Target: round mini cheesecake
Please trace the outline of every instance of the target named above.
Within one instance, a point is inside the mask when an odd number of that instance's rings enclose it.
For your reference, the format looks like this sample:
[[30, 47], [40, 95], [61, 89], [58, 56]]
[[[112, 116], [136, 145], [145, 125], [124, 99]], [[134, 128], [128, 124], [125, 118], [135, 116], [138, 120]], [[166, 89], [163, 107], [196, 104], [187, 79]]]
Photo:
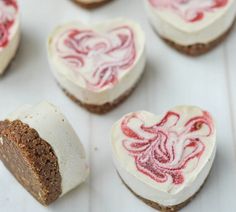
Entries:
[[96, 8], [105, 4], [109, 1], [112, 1], [110, 0], [73, 0], [76, 2], [81, 6], [88, 9]]
[[178, 106], [161, 115], [157, 116], [145, 111], [141, 111], [128, 114], [115, 123], [112, 129], [112, 148], [114, 163], [119, 175], [126, 186], [139, 198], [152, 207], [162, 211], [177, 211], [191, 201], [201, 188], [206, 180], [212, 166], [215, 157], [216, 147], [216, 132], [213, 121], [209, 113], [197, 107], [189, 106]]
[[107, 21], [91, 26], [85, 25], [79, 22], [68, 23], [57, 28], [50, 36], [48, 42], [48, 57], [54, 74], [59, 84], [68, 96], [73, 100], [91, 112], [100, 113], [104, 113], [109, 111], [125, 100], [131, 93], [137, 84], [144, 70], [146, 61], [145, 48], [145, 39], [144, 34], [139, 25], [132, 21], [121, 18], [116, 20]]
[[0, 9], [1, 13], [0, 22], [0, 35], [1, 33], [0, 40], [0, 75], [3, 74], [7, 67], [14, 57], [18, 48], [20, 37], [19, 15], [19, 10], [18, 5], [16, 0], [1, 0], [0, 3]]
[[192, 56], [199, 55], [208, 51], [214, 47], [224, 39], [232, 27], [235, 19], [236, 11], [236, 0], [188, 0], [184, 1], [172, 0], [168, 1], [164, 0], [145, 0], [145, 2], [149, 18], [154, 28], [163, 39], [169, 44], [181, 52]]
[[78, 137], [66, 119], [56, 107], [46, 102], [43, 102], [35, 106], [26, 105], [19, 109], [8, 117], [8, 119], [0, 122], [0, 158], [6, 167], [34, 198], [44, 205], [48, 205], [80, 184], [85, 181], [88, 174], [88, 167], [86, 163], [85, 151]]

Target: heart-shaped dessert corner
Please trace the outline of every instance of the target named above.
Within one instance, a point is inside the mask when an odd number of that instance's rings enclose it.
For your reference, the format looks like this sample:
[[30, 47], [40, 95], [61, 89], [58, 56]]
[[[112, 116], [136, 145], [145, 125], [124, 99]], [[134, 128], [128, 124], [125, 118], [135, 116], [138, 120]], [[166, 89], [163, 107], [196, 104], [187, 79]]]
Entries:
[[78, 22], [70, 23], [62, 26], [56, 29], [49, 38], [48, 47], [48, 53], [50, 62], [55, 76], [61, 86], [71, 98], [93, 112], [106, 112], [111, 109], [125, 99], [131, 92], [140, 78], [143, 72], [146, 60], [145, 53], [145, 39], [144, 34], [140, 26], [132, 21], [121, 19], [115, 19], [115, 20], [103, 22], [92, 26], [88, 26]]
[[229, 0], [205, 0], [201, 1], [197, 0], [172, 0], [168, 1], [164, 0], [149, 0], [150, 3], [152, 7], [157, 8], [161, 10], [170, 10], [182, 19], [187, 22], [195, 22], [203, 20], [207, 14], [208, 13], [212, 13], [214, 12], [218, 9], [222, 8], [226, 6]]
[[1, 12], [0, 21], [0, 74], [2, 74], [5, 70], [14, 56], [18, 47], [20, 34], [19, 29], [19, 16], [18, 5], [16, 0], [1, 0], [0, 3], [0, 14]]
[[189, 202], [194, 195], [198, 192], [205, 181], [210, 171], [215, 156], [216, 148], [216, 132], [213, 121], [209, 113], [197, 107], [189, 106], [179, 106], [167, 111], [164, 115], [156, 116], [146, 111], [137, 112], [126, 115], [113, 126], [112, 133], [112, 142], [113, 156], [116, 168], [120, 176], [129, 189], [140, 198], [157, 209], [170, 208], [174, 210], [179, 209]]
[[223, 40], [231, 29], [236, 16], [236, 1], [232, 0], [201, 0], [203, 1], [195, 0], [145, 0], [149, 17], [154, 28], [163, 39], [170, 45], [183, 53], [194, 56], [207, 52]]
[[8, 45], [9, 40], [9, 36], [10, 32], [9, 32], [13, 24], [14, 24], [16, 15], [18, 10], [18, 6], [16, 2], [12, 0], [4, 0], [0, 2], [1, 15], [0, 20], [0, 35], [1, 33], [0, 40], [0, 47], [3, 48]]

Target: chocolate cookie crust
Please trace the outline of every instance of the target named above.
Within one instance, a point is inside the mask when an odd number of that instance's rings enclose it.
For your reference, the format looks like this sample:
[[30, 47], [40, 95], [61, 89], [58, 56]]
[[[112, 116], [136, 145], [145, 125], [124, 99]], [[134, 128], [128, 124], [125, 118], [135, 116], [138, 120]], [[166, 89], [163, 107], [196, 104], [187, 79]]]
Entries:
[[205, 184], [207, 179], [205, 180], [203, 184], [195, 194], [184, 202], [177, 205], [171, 206], [164, 206], [150, 200], [144, 198], [135, 193], [124, 181], [118, 173], [118, 175], [120, 178], [122, 182], [128, 189], [128, 190], [132, 192], [135, 196], [146, 204], [153, 208], [162, 212], [177, 212], [181, 209], [183, 208], [191, 202], [197, 195], [202, 189], [203, 188]]
[[112, 0], [104, 0], [100, 2], [86, 3], [82, 2], [79, 0], [73, 0], [82, 7], [88, 9], [94, 9], [98, 7], [102, 6]]
[[61, 185], [61, 176], [59, 171], [59, 167], [57, 158], [51, 146], [47, 142], [40, 138], [40, 137], [36, 130], [32, 129], [28, 125], [23, 123], [19, 120], [11, 121], [6, 120], [1, 122], [0, 123], [0, 158], [5, 166], [24, 187], [30, 193], [34, 196], [34, 198], [44, 205], [48, 205], [58, 198], [62, 192]]
[[161, 36], [160, 36], [168, 45], [177, 50], [177, 51], [190, 56], [198, 56], [203, 54], [206, 53], [214, 48], [226, 39], [226, 38], [233, 28], [234, 23], [228, 30], [219, 37], [216, 39], [210, 42], [205, 44], [203, 43], [199, 43], [191, 45], [185, 46], [178, 44], [168, 39]]

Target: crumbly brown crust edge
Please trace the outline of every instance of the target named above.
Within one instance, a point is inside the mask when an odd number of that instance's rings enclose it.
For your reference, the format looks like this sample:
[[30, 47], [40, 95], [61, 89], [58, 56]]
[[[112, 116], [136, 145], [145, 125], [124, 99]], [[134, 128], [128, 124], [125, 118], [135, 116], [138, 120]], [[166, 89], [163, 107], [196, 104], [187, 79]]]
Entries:
[[[0, 137], [3, 139], [0, 145], [0, 158], [6, 167], [14, 176], [23, 187], [37, 200], [42, 204], [46, 206], [53, 202], [60, 196], [62, 192], [61, 183], [61, 176], [59, 171], [59, 167], [58, 160], [51, 146], [45, 141], [40, 137], [36, 130], [30, 127], [19, 120], [11, 121], [6, 120], [0, 122]], [[11, 160], [11, 146], [17, 151], [13, 153], [19, 153], [17, 161], [15, 165]], [[27, 179], [23, 173], [27, 173], [27, 170], [18, 170], [23, 167], [32, 171], [28, 172], [33, 176], [33, 179]], [[37, 192], [33, 187], [41, 189]]]
[[59, 84], [59, 85], [66, 95], [67, 96], [74, 102], [78, 105], [93, 113], [101, 115], [109, 112], [124, 102], [133, 92], [137, 86], [143, 75], [141, 75], [141, 76], [138, 80], [133, 87], [128, 90], [123, 94], [115, 100], [113, 102], [109, 102], [101, 105], [97, 105], [84, 103], [71, 94]]
[[82, 2], [79, 0], [74, 0], [78, 5], [86, 9], [94, 9], [102, 6], [106, 4], [111, 1], [113, 0], [104, 0], [100, 2], [86, 3]]
[[185, 54], [189, 56], [199, 56], [206, 53], [210, 51], [220, 44], [222, 42], [225, 40], [232, 30], [234, 26], [235, 21], [234, 21], [230, 28], [220, 36], [216, 39], [206, 44], [200, 43], [195, 44], [186, 46], [178, 44], [166, 38], [159, 35], [168, 45], [175, 49], [179, 52]]
[[205, 184], [207, 180], [207, 178], [197, 192], [191, 197], [184, 202], [177, 205], [171, 206], [164, 206], [155, 202], [152, 201], [144, 198], [134, 192], [124, 181], [121, 177], [117, 171], [117, 173], [122, 182], [127, 188], [130, 192], [134, 194], [135, 196], [146, 204], [153, 208], [162, 212], [176, 212], [183, 208], [191, 202], [197, 195], [201, 191]]

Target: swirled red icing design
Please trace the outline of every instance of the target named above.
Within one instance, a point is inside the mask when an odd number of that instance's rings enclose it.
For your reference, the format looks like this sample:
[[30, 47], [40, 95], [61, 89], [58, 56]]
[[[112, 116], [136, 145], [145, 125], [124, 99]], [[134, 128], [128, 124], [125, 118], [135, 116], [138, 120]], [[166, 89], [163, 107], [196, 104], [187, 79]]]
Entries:
[[205, 15], [205, 13], [212, 12], [213, 12], [218, 9], [222, 8], [226, 6], [229, 0], [200, 0], [202, 1], [196, 0], [148, 0], [151, 5], [156, 8], [161, 9], [166, 9], [170, 10], [174, 12], [183, 18], [185, 21], [190, 22], [195, 22], [199, 21], [203, 19]]
[[13, 25], [15, 21], [15, 17], [18, 10], [18, 6], [16, 1], [14, 0], [1, 0], [0, 3], [0, 48], [6, 47], [9, 42], [9, 38], [10, 30]]
[[136, 50], [133, 30], [128, 26], [122, 26], [113, 29], [103, 34], [90, 30], [70, 29], [63, 33], [58, 40], [57, 44], [57, 52], [64, 61], [72, 67], [76, 74], [83, 78], [89, 90], [99, 90], [105, 87], [112, 87], [118, 82], [120, 73], [127, 71], [134, 64], [136, 57]]
[[[134, 113], [125, 117], [121, 124], [121, 129], [126, 138], [122, 142], [122, 144], [125, 149], [134, 159], [137, 170], [153, 179], [154, 180], [159, 183], [164, 183], [171, 179], [174, 185], [178, 185], [184, 183], [184, 176], [183, 171], [187, 166], [190, 161], [195, 160], [198, 162], [205, 150], [204, 137], [208, 137], [212, 135], [213, 129], [213, 123], [211, 117], [207, 112], [203, 112], [202, 116], [193, 117], [183, 124], [179, 123], [181, 114], [169, 111], [160, 122], [152, 126], [145, 126], [145, 122], [140, 114]], [[131, 125], [132, 121], [136, 123], [135, 125]]]

